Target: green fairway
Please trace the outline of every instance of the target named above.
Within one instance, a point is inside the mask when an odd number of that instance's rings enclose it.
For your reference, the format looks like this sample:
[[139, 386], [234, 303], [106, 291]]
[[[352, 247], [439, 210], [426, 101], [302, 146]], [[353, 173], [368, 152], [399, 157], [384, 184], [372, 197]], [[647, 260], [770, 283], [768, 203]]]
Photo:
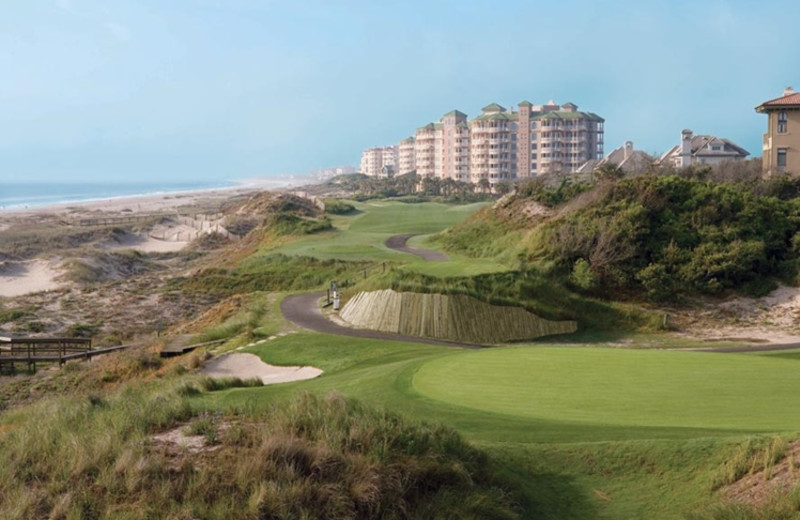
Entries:
[[420, 367], [413, 380], [413, 387], [427, 397], [477, 410], [525, 418], [614, 426], [691, 428], [736, 432], [800, 431], [800, 380], [797, 376], [798, 365], [790, 360], [763, 357], [691, 352], [619, 350], [586, 348], [548, 348], [526, 347], [466, 352], [433, 360]]
[[333, 216], [334, 230], [309, 235], [267, 252], [326, 259], [386, 261], [401, 264], [403, 269], [439, 277], [454, 276], [467, 276], [504, 271], [508, 268], [495, 260], [484, 258], [472, 258], [456, 255], [451, 255], [451, 260], [443, 262], [426, 262], [414, 255], [393, 250], [385, 246], [386, 240], [395, 234], [419, 234], [424, 236], [412, 238], [408, 245], [418, 248], [436, 249], [432, 245], [424, 242], [426, 236], [456, 224], [487, 204], [483, 203], [460, 205], [427, 202], [423, 203], [406, 203], [395, 201], [372, 201], [364, 203], [351, 203], [359, 210], [356, 215]]

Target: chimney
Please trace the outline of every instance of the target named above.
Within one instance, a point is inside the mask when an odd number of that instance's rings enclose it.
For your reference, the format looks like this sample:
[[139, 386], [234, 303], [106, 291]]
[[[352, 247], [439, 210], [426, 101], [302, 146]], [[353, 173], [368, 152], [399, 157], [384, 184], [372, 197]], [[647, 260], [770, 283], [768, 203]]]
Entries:
[[784, 97], [787, 96], [791, 95], [795, 93], [794, 89], [790, 86], [787, 86], [784, 91], [783, 94]]
[[683, 168], [689, 166], [691, 163], [691, 144], [693, 136], [692, 130], [688, 129], [684, 129], [681, 133], [681, 146], [679, 167]]

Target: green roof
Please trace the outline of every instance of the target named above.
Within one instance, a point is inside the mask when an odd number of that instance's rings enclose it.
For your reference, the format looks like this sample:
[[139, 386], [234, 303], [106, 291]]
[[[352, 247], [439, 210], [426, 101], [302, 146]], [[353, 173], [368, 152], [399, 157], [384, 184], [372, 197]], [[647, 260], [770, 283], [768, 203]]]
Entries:
[[574, 108], [578, 108], [576, 107], [578, 106], [571, 102], [569, 102], [562, 105], [562, 108], [567, 107]]
[[428, 123], [428, 124], [418, 128], [417, 131], [430, 130], [434, 130], [434, 128], [435, 128], [433, 123]]
[[518, 114], [514, 113], [504, 112], [499, 113], [483, 114], [472, 120], [475, 121], [488, 121], [505, 120], [516, 121], [518, 118]]
[[532, 114], [531, 119], [537, 119], [541, 120], [548, 119], [560, 119], [564, 120], [585, 119], [596, 122], [604, 122], [603, 118], [591, 112], [577, 112], [555, 111], [550, 111], [534, 114]]
[[444, 117], [442, 118], [450, 116], [461, 117], [466, 118], [467, 114], [464, 113], [457, 110], [453, 110], [441, 116]]
[[412, 136], [401, 140], [400, 142], [403, 143], [414, 142], [415, 140], [416, 139]]
[[483, 113], [484, 112], [497, 111], [504, 112], [506, 109], [500, 105], [496, 103], [492, 103], [492, 104], [486, 106], [482, 108]]
[[463, 128], [468, 128], [468, 124], [464, 121], [462, 121], [458, 123], [457, 122], [456, 127]]
[[534, 106], [529, 102], [530, 101], [524, 100], [517, 105], [519, 106], [524, 106], [529, 107]]

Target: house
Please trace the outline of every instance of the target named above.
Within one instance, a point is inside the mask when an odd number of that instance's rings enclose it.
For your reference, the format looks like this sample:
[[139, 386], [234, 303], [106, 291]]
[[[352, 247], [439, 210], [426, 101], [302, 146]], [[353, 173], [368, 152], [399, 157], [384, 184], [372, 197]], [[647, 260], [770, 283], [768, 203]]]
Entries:
[[709, 135], [694, 135], [692, 130], [686, 129], [681, 132], [681, 142], [661, 156], [657, 163], [663, 166], [671, 166], [677, 168], [682, 168], [697, 164], [716, 165], [726, 161], [744, 160], [750, 153], [730, 140]]
[[762, 164], [765, 172], [770, 173], [792, 172], [800, 175], [800, 93], [795, 92], [791, 87], [787, 87], [784, 91], [782, 96], [765, 102], [754, 109], [758, 112], [767, 114], [768, 118], [767, 132], [763, 136], [763, 147]]
[[617, 148], [601, 159], [588, 161], [578, 168], [577, 173], [590, 173], [597, 169], [607, 165], [618, 167], [627, 174], [632, 174], [644, 172], [654, 163], [655, 158], [648, 154], [640, 150], [635, 150], [632, 141], [626, 141], [623, 146]]

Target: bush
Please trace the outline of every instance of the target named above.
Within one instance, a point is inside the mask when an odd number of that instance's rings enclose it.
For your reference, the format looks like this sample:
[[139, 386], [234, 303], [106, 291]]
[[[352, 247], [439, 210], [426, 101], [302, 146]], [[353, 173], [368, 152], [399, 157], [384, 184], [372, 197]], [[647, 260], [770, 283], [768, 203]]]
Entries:
[[339, 199], [325, 199], [324, 201], [326, 214], [327, 213], [338, 215], [343, 215], [355, 213], [357, 211], [355, 207], [351, 204], [345, 202]]

